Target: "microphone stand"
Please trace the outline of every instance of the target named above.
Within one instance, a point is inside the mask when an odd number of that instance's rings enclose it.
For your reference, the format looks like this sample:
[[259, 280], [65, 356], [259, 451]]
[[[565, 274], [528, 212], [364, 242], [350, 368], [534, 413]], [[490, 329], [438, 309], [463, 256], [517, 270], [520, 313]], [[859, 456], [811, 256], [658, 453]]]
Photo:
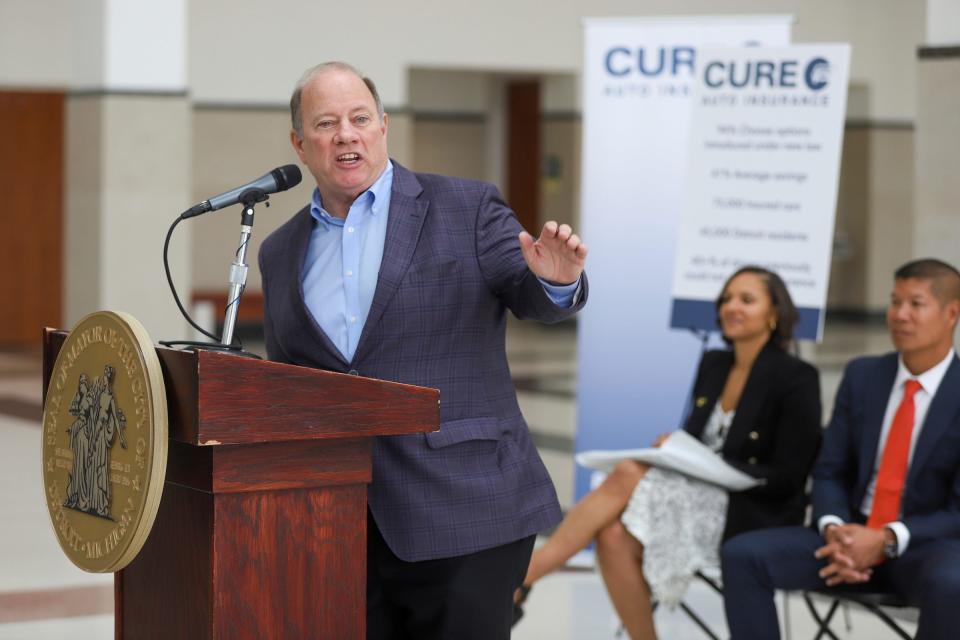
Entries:
[[239, 246], [229, 272], [229, 287], [221, 343], [229, 346], [232, 342], [240, 300], [246, 284], [248, 269], [246, 262], [246, 254], [254, 220], [254, 206], [256, 202], [264, 198], [258, 196], [262, 194], [252, 194], [243, 199], [243, 210], [241, 216], [241, 232]]
[[[243, 350], [241, 345], [232, 345], [240, 300], [246, 284], [248, 269], [246, 257], [254, 219], [254, 205], [259, 202], [268, 202], [269, 197], [261, 188], [249, 188], [239, 196], [244, 208], [241, 215], [241, 232], [240, 243], [235, 255], [235, 260], [231, 265], [228, 279], [229, 287], [223, 330], [220, 342], [174, 341], [159, 341], [161, 345], [173, 348], [181, 347], [192, 350], [202, 350], [219, 351], [257, 359], [262, 359], [259, 355]], [[182, 314], [195, 329], [214, 340], [216, 336], [198, 325], [188, 314], [180, 301], [173, 283], [167, 260], [167, 250], [173, 230], [180, 221], [198, 214], [188, 211], [181, 215], [173, 224], [168, 231], [164, 247], [164, 262], [168, 283], [174, 298]]]

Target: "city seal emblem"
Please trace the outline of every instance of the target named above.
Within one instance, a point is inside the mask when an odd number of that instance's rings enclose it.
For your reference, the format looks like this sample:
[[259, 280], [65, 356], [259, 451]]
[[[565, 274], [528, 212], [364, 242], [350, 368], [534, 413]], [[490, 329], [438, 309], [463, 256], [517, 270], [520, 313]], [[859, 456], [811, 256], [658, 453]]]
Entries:
[[87, 572], [114, 572], [124, 568], [135, 557], [146, 541], [159, 507], [167, 460], [167, 418], [165, 389], [160, 364], [150, 337], [140, 322], [126, 313], [102, 311], [85, 316], [66, 337], [50, 374], [44, 406], [42, 458], [45, 499], [56, 536], [68, 559]]

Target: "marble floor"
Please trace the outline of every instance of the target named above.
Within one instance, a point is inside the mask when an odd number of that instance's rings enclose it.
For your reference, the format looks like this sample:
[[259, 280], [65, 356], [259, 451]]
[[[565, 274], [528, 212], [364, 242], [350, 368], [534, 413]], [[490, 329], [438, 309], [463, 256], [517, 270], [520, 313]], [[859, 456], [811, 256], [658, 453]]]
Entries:
[[[0, 526], [0, 639], [97, 639], [113, 637], [112, 575], [88, 574], [74, 567], [59, 549], [44, 505], [40, 467], [41, 374], [38, 349], [0, 350], [0, 503], [4, 508]], [[572, 325], [550, 328], [519, 322], [511, 324], [508, 341], [510, 361], [522, 407], [565, 509], [572, 501], [572, 446], [575, 427], [576, 393], [576, 332]], [[513, 635], [520, 640], [615, 638], [618, 623], [588, 554], [580, 554], [567, 569], [542, 580], [530, 596], [526, 614]], [[823, 344], [802, 344], [802, 355], [820, 366], [825, 409], [828, 413], [844, 362], [855, 354], [883, 352], [889, 348], [885, 330], [880, 325], [829, 323]], [[840, 615], [834, 629], [839, 638], [871, 640], [894, 637], [870, 616], [851, 609], [846, 624]], [[800, 639], [814, 636], [812, 621], [799, 597], [787, 594], [779, 599], [786, 637]], [[725, 634], [721, 601], [706, 586], [695, 583], [685, 600], [710, 624]], [[705, 636], [679, 611], [658, 610], [657, 623], [661, 639], [697, 639]]]

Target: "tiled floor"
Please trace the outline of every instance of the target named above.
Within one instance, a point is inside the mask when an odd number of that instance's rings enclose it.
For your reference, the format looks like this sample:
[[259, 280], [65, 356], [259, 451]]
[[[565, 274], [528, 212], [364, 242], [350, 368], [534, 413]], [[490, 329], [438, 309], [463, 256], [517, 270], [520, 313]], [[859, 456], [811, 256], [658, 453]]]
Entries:
[[[84, 573], [69, 563], [58, 547], [44, 506], [40, 468], [40, 375], [38, 351], [0, 352], [0, 504], [4, 505], [0, 528], [0, 639], [96, 639], [113, 637], [112, 576]], [[511, 365], [523, 409], [565, 508], [572, 501], [572, 445], [575, 426], [576, 342], [573, 327], [541, 327], [526, 323], [513, 323], [508, 341]], [[518, 626], [513, 636], [521, 640], [614, 638], [618, 624], [597, 574], [589, 569], [570, 569], [542, 580], [530, 596], [525, 619]], [[803, 355], [820, 366], [825, 404], [828, 412], [845, 361], [855, 354], [883, 352], [889, 345], [882, 326], [829, 324], [823, 344], [802, 346]], [[717, 629], [724, 629], [721, 601], [703, 585], [693, 585], [686, 601]], [[680, 612], [661, 610], [656, 615], [661, 639], [679, 639], [704, 637]], [[814, 636], [809, 615], [796, 597], [786, 598], [787, 638], [805, 638]], [[851, 614], [852, 632], [844, 631], [842, 622], [834, 626], [839, 637], [869, 639], [893, 637], [871, 618], [853, 610]], [[578, 558], [589, 565], [589, 555]]]

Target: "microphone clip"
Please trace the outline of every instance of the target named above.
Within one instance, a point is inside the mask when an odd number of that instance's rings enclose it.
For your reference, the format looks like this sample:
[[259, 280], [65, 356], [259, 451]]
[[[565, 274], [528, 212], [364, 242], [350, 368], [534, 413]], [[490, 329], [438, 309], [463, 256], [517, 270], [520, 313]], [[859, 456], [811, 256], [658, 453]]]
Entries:
[[252, 208], [256, 203], [264, 202], [269, 200], [269, 195], [261, 189], [257, 188], [249, 188], [241, 193], [238, 199], [240, 203], [244, 205], [244, 208]]

